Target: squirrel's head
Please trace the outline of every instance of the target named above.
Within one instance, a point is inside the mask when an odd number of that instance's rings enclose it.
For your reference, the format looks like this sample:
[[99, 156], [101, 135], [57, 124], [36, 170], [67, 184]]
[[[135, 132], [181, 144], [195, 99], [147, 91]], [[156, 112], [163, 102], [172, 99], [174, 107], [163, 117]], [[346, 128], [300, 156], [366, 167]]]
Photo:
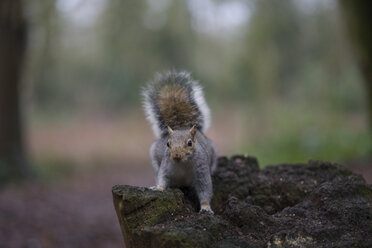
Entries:
[[168, 138], [167, 145], [168, 149], [170, 153], [172, 159], [176, 162], [180, 162], [187, 161], [192, 155], [195, 149], [195, 135], [197, 131], [197, 129], [195, 125], [190, 129], [181, 130], [177, 130], [173, 131], [169, 126], [168, 128], [169, 140]]

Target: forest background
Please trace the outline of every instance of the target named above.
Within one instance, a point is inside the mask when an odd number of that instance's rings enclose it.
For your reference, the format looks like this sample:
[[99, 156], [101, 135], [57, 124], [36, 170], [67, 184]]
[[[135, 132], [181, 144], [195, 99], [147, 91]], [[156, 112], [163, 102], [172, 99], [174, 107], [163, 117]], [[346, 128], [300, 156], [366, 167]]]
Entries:
[[117, 247], [123, 243], [111, 203], [110, 187], [115, 184], [152, 185], [154, 181], [148, 151], [154, 137], [141, 107], [141, 89], [156, 73], [171, 69], [190, 71], [203, 86], [212, 114], [212, 124], [207, 134], [217, 145], [220, 155], [246, 154], [256, 156], [262, 167], [272, 164], [305, 162], [311, 159], [337, 162], [363, 174], [367, 180], [372, 181], [372, 148], [370, 112], [370, 91], [357, 57], [345, 21], [345, 13], [336, 0], [266, 0], [234, 1], [212, 0], [138, 0], [134, 1], [106, 0], [35, 0], [22, 2], [27, 34], [24, 62], [22, 68], [20, 94], [25, 159], [31, 179], [24, 182], [10, 180], [10, 184], [2, 187], [0, 193], [1, 223], [16, 219], [14, 223], [0, 229], [0, 241], [11, 247]]

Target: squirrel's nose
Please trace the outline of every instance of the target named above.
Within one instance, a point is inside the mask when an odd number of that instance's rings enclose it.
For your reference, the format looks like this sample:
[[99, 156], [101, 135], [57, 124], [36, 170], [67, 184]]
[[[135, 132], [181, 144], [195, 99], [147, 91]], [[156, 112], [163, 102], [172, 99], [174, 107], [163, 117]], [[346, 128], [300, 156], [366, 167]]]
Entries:
[[173, 157], [174, 160], [179, 161], [180, 161], [182, 157], [181, 154], [176, 153]]

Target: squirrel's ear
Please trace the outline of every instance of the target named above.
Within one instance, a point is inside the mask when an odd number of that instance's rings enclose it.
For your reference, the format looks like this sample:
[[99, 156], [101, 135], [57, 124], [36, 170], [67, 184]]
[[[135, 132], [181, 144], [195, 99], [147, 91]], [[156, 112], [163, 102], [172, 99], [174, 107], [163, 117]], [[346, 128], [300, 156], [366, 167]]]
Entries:
[[168, 127], [168, 131], [169, 135], [172, 135], [174, 131], [168, 126], [167, 129]]
[[196, 125], [193, 125], [191, 129], [190, 128], [190, 132], [193, 138], [195, 135], [197, 130]]

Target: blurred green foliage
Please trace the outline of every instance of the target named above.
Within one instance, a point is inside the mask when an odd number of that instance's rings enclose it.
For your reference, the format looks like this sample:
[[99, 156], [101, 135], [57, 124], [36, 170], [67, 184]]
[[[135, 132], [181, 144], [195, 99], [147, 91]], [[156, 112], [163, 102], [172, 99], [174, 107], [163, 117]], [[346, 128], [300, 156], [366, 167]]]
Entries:
[[[60, 113], [78, 114], [82, 111], [105, 112], [115, 113], [127, 108], [137, 107], [140, 103], [140, 89], [156, 72], [172, 68], [189, 70], [205, 87], [213, 113], [220, 114], [221, 105], [241, 109], [248, 123], [253, 119], [260, 120], [263, 124], [256, 139], [246, 139], [245, 144], [235, 149], [258, 156], [263, 163], [303, 161], [312, 158], [341, 161], [371, 154], [371, 143], [364, 124], [349, 124], [365, 120], [365, 97], [361, 76], [346, 38], [336, 1], [250, 0], [218, 1], [146, 0], [127, 1], [115, 0], [100, 0], [94, 10], [94, 17], [84, 16], [82, 10], [92, 3], [81, 0], [57, 1], [35, 0], [27, 3], [31, 30], [29, 60], [26, 73], [27, 91], [30, 112], [36, 116]], [[236, 14], [236, 5], [244, 10]]]
[[270, 110], [263, 114], [256, 121], [264, 126], [265, 133], [248, 141], [248, 143], [238, 150], [243, 153], [247, 153], [258, 157], [262, 167], [269, 164], [288, 163], [294, 163], [305, 162], [309, 160], [323, 160], [336, 162], [346, 164], [364, 159], [369, 158], [372, 153], [372, 140], [369, 131], [363, 131], [350, 120], [345, 120], [345, 118], [353, 118], [353, 115], [336, 113], [309, 106], [296, 106], [284, 105], [279, 103], [274, 106], [270, 105]]
[[43, 182], [54, 183], [58, 180], [64, 178], [73, 176], [78, 170], [76, 169], [78, 168], [71, 160], [67, 159], [59, 158], [55, 156], [49, 155], [48, 157], [38, 158], [37, 161], [32, 169], [33, 174], [38, 180], [42, 180]]

